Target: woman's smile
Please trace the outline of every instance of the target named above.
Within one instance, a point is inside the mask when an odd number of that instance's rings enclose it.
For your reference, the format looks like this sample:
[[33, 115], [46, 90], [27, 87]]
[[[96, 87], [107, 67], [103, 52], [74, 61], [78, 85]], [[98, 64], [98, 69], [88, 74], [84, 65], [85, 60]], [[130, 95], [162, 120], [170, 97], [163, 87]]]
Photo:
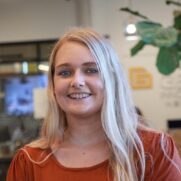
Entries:
[[91, 94], [89, 93], [82, 92], [80, 93], [74, 93], [68, 94], [68, 96], [69, 98], [78, 100], [87, 98], [91, 96]]

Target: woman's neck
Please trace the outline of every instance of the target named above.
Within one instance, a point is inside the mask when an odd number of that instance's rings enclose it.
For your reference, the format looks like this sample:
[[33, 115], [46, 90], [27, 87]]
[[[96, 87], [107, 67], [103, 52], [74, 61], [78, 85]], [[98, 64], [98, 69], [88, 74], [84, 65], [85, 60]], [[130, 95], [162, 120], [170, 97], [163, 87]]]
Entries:
[[105, 142], [106, 138], [105, 139], [105, 134], [103, 130], [100, 118], [92, 119], [94, 118], [86, 118], [82, 119], [72, 118], [68, 117], [67, 122], [68, 122], [68, 126], [65, 132], [64, 142], [69, 142], [69, 144], [77, 145], [78, 146], [85, 147], [94, 145], [99, 144], [103, 142]]

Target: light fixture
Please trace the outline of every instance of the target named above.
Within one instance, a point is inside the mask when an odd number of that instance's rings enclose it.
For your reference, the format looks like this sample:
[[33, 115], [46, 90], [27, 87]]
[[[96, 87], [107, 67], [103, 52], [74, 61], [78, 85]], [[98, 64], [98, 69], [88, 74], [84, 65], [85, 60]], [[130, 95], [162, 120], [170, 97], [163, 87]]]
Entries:
[[22, 65], [22, 72], [23, 74], [27, 74], [28, 72], [28, 63], [27, 62], [23, 62]]
[[39, 64], [38, 67], [39, 70], [43, 71], [48, 72], [49, 68], [49, 66], [45, 64]]
[[[136, 22], [135, 18], [132, 14], [128, 14], [130, 15], [128, 16], [126, 21], [125, 22], [124, 28], [125, 26], [124, 34], [126, 38], [126, 40], [137, 40], [138, 38], [137, 33]], [[128, 2], [128, 7], [130, 8], [123, 8], [122, 7], [122, 11], [124, 9], [125, 12], [125, 9], [127, 10], [126, 11], [130, 11], [131, 8], [132, 10], [133, 4], [132, 0], [127, 0]]]
[[134, 23], [131, 23], [127, 24], [127, 25], [125, 29], [125, 34], [126, 40], [137, 40], [138, 39], [136, 25]]
[[129, 34], [135, 34], [136, 32], [136, 28], [135, 24], [128, 24], [126, 28], [126, 32]]

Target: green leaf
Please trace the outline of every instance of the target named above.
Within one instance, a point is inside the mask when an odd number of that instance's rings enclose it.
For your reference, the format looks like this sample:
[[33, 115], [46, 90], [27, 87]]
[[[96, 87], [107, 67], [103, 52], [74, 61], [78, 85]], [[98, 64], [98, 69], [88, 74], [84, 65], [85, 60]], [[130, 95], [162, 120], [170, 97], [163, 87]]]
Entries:
[[173, 25], [176, 29], [181, 30], [181, 14], [177, 16], [174, 18], [174, 25]]
[[178, 32], [175, 28], [171, 27], [165, 28], [161, 27], [160, 29], [159, 27], [155, 33], [155, 38], [154, 36], [152, 44], [158, 47], [170, 47], [174, 45], [175, 44], [176, 44], [178, 37]]
[[131, 50], [131, 56], [133, 56], [137, 54], [142, 48], [143, 50], [143, 48], [145, 44], [141, 39]]
[[150, 44], [154, 46], [161, 47], [170, 47], [176, 44], [178, 36], [178, 31], [173, 27], [169, 27], [165, 28], [161, 26], [161, 24], [151, 22], [147, 21], [140, 21], [142, 22], [138, 22], [136, 26], [138, 31], [138, 34], [141, 38], [146, 44]]
[[157, 56], [157, 61], [156, 65], [160, 73], [165, 74], [163, 75], [168, 75], [174, 72], [177, 67], [178, 69], [179, 65], [179, 60], [180, 58], [179, 53], [177, 49], [178, 48], [172, 47], [163, 47], [162, 49], [161, 47]]
[[156, 33], [158, 30], [159, 29], [162, 27], [161, 24], [156, 23], [148, 21], [141, 21], [142, 22], [138, 22], [136, 25], [136, 29], [137, 27], [138, 34], [141, 38], [146, 44], [150, 44], [152, 43]]

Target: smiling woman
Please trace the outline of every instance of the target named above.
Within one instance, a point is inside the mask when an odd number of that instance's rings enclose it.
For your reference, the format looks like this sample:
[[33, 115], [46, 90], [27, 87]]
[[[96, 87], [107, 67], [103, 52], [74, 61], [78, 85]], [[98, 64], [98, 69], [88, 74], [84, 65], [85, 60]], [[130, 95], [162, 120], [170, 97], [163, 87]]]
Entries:
[[92, 116], [93, 117], [100, 120], [100, 113], [101, 107], [103, 100], [103, 83], [100, 76], [98, 72], [98, 68], [95, 61], [87, 47], [81, 43], [71, 41], [63, 44], [57, 52], [55, 59], [54, 89], [56, 99], [59, 105], [66, 114], [67, 118], [72, 115], [79, 115], [82, 117], [88, 117], [90, 120]]
[[168, 181], [172, 180], [177, 181], [181, 180], [181, 162], [176, 148], [172, 140], [169, 136], [150, 129], [140, 124], [138, 116], [135, 111], [135, 107], [130, 96], [130, 91], [119, 60], [115, 52], [109, 42], [102, 36], [93, 30], [77, 28], [67, 33], [58, 41], [53, 50], [50, 59], [48, 93], [49, 105], [46, 118], [42, 127], [41, 134], [39, 139], [25, 146], [15, 155], [8, 172], [7, 181], [18, 181], [20, 177], [22, 181], [48, 181], [52, 180], [57, 181], [116, 181], [150, 181], [161, 180]]

